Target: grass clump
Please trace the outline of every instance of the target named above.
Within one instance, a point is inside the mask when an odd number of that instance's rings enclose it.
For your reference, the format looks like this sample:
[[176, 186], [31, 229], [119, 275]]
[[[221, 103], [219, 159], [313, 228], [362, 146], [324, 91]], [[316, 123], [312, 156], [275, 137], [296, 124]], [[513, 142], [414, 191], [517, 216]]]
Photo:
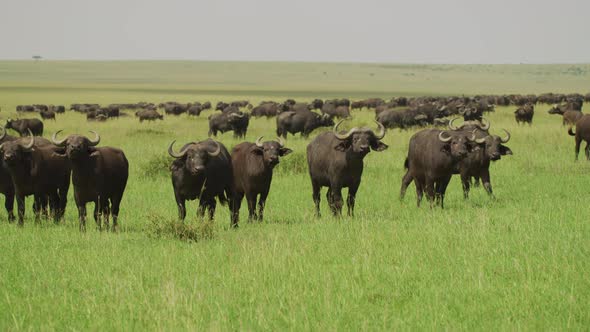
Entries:
[[141, 167], [142, 173], [141, 173], [143, 177], [148, 178], [161, 177], [165, 177], [169, 176], [169, 169], [171, 162], [171, 158], [166, 155], [162, 154], [151, 156], [149, 160]]
[[145, 230], [149, 237], [154, 238], [173, 238], [188, 242], [195, 242], [212, 239], [215, 237], [214, 224], [212, 221], [205, 221], [194, 223], [180, 221], [174, 218], [165, 217], [156, 214], [152, 214], [147, 217], [149, 222], [146, 226]]
[[306, 155], [305, 152], [300, 152], [296, 151], [280, 159], [280, 164], [275, 169], [277, 174], [302, 174], [307, 172], [308, 167], [306, 159]]

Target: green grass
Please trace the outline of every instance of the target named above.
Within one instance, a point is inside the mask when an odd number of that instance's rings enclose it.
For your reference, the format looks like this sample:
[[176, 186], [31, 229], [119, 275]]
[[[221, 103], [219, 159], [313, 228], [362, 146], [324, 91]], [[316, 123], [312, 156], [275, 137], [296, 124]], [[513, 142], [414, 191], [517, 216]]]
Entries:
[[[87, 123], [83, 115], [69, 112], [46, 124], [46, 137], [60, 128], [69, 133], [97, 130], [102, 136], [101, 144], [122, 147], [130, 162], [130, 178], [122, 205], [119, 234], [100, 233], [91, 226], [85, 235], [78, 232], [76, 205], [70, 196], [65, 222], [56, 226], [49, 222], [36, 225], [31, 218], [30, 199], [24, 229], [7, 223], [4, 210], [0, 210], [0, 330], [418, 330], [587, 330], [590, 325], [590, 212], [588, 205], [590, 163], [573, 161], [573, 140], [561, 125], [561, 118], [547, 114], [548, 106], [537, 106], [533, 127], [517, 127], [511, 109], [502, 107], [489, 116], [494, 133], [505, 127], [513, 134], [508, 145], [515, 153], [492, 165], [492, 181], [497, 199], [491, 201], [482, 189], [473, 189], [470, 200], [464, 201], [457, 177], [449, 185], [445, 209], [416, 208], [413, 185], [403, 203], [398, 198], [407, 144], [413, 131], [389, 131], [384, 140], [390, 147], [382, 153], [372, 152], [365, 159], [365, 174], [357, 197], [356, 218], [329, 218], [323, 189], [322, 198], [323, 219], [314, 219], [311, 187], [304, 161], [307, 140], [290, 136], [286, 144], [295, 151], [278, 164], [263, 223], [248, 224], [245, 203], [239, 230], [230, 230], [228, 208], [219, 208], [213, 226], [196, 220], [196, 202], [188, 203], [188, 227], [180, 228], [173, 223], [177, 213], [167, 167], [166, 147], [174, 138], [180, 143], [206, 138], [208, 110], [198, 118], [168, 117], [162, 122], [140, 124], [132, 115], [104, 123]], [[0, 62], [0, 120], [15, 116], [15, 105], [25, 103], [121, 102], [179, 100], [219, 101], [247, 98], [254, 102], [267, 99], [349, 96], [356, 98], [374, 96], [560, 91], [586, 93], [590, 88], [589, 65], [523, 66], [429, 66], [353, 64], [227, 63], [173, 62]], [[261, 135], [273, 138], [275, 120], [254, 119], [246, 137], [251, 142]], [[372, 112], [354, 112], [354, 124], [371, 123]], [[240, 142], [227, 133], [218, 138], [229, 148]], [[167, 235], [180, 232], [188, 242]]]

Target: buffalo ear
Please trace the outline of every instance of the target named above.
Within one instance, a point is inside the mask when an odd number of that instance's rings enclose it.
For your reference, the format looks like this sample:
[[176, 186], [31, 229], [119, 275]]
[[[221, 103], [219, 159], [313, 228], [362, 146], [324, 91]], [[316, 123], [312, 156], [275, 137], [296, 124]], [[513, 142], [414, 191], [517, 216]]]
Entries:
[[389, 146], [380, 141], [376, 141], [371, 144], [371, 149], [375, 151], [383, 151], [387, 149], [388, 147]]
[[279, 153], [280, 156], [284, 156], [289, 154], [293, 152], [294, 151], [288, 148], [280, 148]]
[[449, 154], [451, 153], [450, 149], [450, 145], [448, 144], [443, 144], [443, 146], [441, 148], [441, 152]]
[[513, 155], [513, 153], [511, 149], [503, 145], [500, 145], [500, 154], [503, 155]]
[[263, 155], [263, 149], [258, 147], [256, 147], [250, 151], [252, 152], [250, 153], [257, 155]]
[[350, 148], [351, 144], [350, 140], [348, 139], [346, 139], [342, 141], [337, 145], [336, 145], [335, 149], [338, 151], [344, 152]]

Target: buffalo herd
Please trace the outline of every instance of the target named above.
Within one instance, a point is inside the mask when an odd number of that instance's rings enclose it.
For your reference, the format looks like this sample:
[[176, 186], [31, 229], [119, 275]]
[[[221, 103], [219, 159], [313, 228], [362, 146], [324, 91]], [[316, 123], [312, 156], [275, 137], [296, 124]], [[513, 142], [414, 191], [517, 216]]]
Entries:
[[[353, 217], [357, 191], [361, 183], [365, 156], [371, 151], [382, 152], [389, 146], [382, 142], [388, 129], [421, 128], [410, 139], [404, 166], [406, 171], [401, 180], [400, 199], [405, 196], [408, 186], [414, 182], [418, 207], [425, 192], [431, 207], [437, 205], [443, 208], [446, 189], [453, 175], [460, 175], [465, 200], [472, 186], [481, 183], [488, 194], [493, 197], [489, 164], [513, 153], [507, 145], [512, 135], [506, 130], [498, 131], [484, 116], [495, 111], [495, 106], [515, 106], [514, 116], [517, 123], [532, 125], [535, 105], [539, 103], [552, 104], [549, 113], [561, 115], [570, 135], [575, 136], [575, 157], [577, 161], [582, 140], [586, 141], [585, 154], [590, 161], [590, 116], [582, 114], [582, 104], [590, 100], [590, 95], [549, 93], [540, 95], [516, 95], [457, 97], [397, 97], [390, 100], [371, 98], [352, 102], [347, 99], [314, 100], [310, 102], [297, 102], [291, 99], [282, 102], [264, 101], [255, 106], [247, 100], [219, 102], [212, 107], [211, 102], [113, 104], [106, 106], [95, 104], [72, 104], [69, 109], [86, 115], [87, 120], [99, 121], [126, 116], [125, 110], [134, 110], [139, 122], [161, 120], [166, 116], [200, 116], [204, 110], [214, 110], [208, 117], [210, 138], [231, 131], [236, 139], [245, 139], [251, 118], [275, 118], [277, 140], [264, 140], [261, 136], [254, 142], [241, 142], [229, 151], [221, 142], [210, 139], [185, 143], [179, 150], [174, 149], [175, 140], [168, 147], [168, 153], [173, 159], [169, 168], [179, 219], [186, 219], [186, 201], [199, 199], [197, 216], [213, 219], [218, 202], [229, 209], [231, 227], [238, 227], [241, 202], [246, 198], [249, 221], [262, 220], [271, 185], [274, 170], [283, 158], [291, 153], [284, 140], [290, 134], [308, 138], [318, 127], [329, 127], [333, 129], [319, 134], [308, 143], [306, 153], [316, 215], [320, 215], [320, 193], [322, 187], [327, 187], [326, 199], [333, 216], [341, 216], [344, 203], [342, 189], [348, 187], [347, 214]], [[86, 229], [86, 204], [94, 203], [94, 218], [99, 229], [117, 230], [120, 206], [129, 176], [129, 163], [122, 149], [99, 146], [100, 134], [93, 132], [94, 138], [73, 134], [58, 140], [61, 130], [53, 134], [50, 140], [43, 138], [43, 122], [35, 118], [13, 120], [9, 118], [0, 134], [0, 192], [4, 194], [8, 220], [14, 221], [13, 205], [16, 197], [19, 225], [23, 225], [26, 196], [34, 196], [33, 209], [36, 218], [51, 216], [57, 223], [64, 217], [71, 178], [81, 231]], [[375, 111], [375, 127], [354, 127], [348, 130], [340, 130], [343, 122], [352, 118], [351, 111]], [[38, 112], [41, 118], [55, 120], [57, 114], [64, 113], [66, 108], [60, 105], [17, 105], [17, 113]], [[8, 128], [18, 133], [19, 137], [8, 135]]]

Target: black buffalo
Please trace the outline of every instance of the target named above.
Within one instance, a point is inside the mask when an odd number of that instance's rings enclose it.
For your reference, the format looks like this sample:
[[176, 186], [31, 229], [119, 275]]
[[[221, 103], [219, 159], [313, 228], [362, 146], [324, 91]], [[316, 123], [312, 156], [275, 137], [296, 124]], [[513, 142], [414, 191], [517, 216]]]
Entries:
[[302, 137], [307, 138], [312, 131], [320, 127], [334, 126], [334, 121], [327, 115], [322, 115], [309, 111], [298, 112], [292, 111], [280, 113], [277, 117], [277, 136], [285, 138], [287, 137], [287, 133], [295, 134], [300, 132]]
[[128, 179], [129, 163], [123, 151], [117, 148], [109, 147], [97, 147], [100, 141], [100, 136], [96, 132], [94, 141], [82, 135], [71, 135], [64, 139], [57, 141], [57, 136], [61, 130], [53, 134], [52, 140], [55, 145], [65, 150], [65, 154], [59, 156], [72, 165], [72, 180], [74, 187], [74, 195], [79, 214], [80, 230], [85, 232], [86, 218], [86, 203], [91, 202], [95, 203], [94, 216], [98, 228], [102, 230], [103, 217], [106, 230], [109, 230], [109, 216], [112, 215], [113, 222], [112, 231], [117, 230], [120, 205]]
[[[227, 203], [231, 198], [233, 190], [233, 179], [231, 157], [224, 145], [216, 141], [210, 139], [200, 142], [192, 142], [183, 146], [179, 152], [173, 151], [174, 140], [168, 148], [169, 155], [175, 158], [170, 167], [173, 188], [180, 220], [184, 220], [186, 216], [186, 200], [200, 199], [197, 214], [200, 218], [204, 217], [205, 211], [209, 210], [209, 219], [213, 219], [216, 207], [216, 198], [223, 204]], [[237, 223], [232, 222], [232, 226], [237, 227]]]
[[223, 112], [220, 114], [214, 114], [209, 117], [209, 136], [217, 136], [218, 132], [224, 133], [228, 131], [233, 131], [233, 136], [236, 138], [245, 137], [249, 123], [249, 114], [241, 112]]
[[587, 160], [590, 160], [590, 115], [583, 115], [575, 124], [576, 130], [574, 134], [571, 125], [568, 130], [568, 134], [575, 137], [575, 159], [577, 162], [580, 149], [581, 142], [584, 141], [586, 142], [585, 153]]
[[14, 120], [8, 119], [5, 126], [6, 129], [12, 129], [18, 132], [21, 137], [27, 136], [31, 133], [35, 136], [42, 136], [44, 126], [42, 121], [37, 119], [22, 119]]
[[349, 188], [347, 202], [349, 217], [354, 215], [355, 196], [360, 185], [363, 168], [363, 159], [371, 150], [382, 151], [389, 147], [381, 141], [385, 135], [385, 129], [383, 125], [377, 122], [379, 129], [379, 133], [375, 133], [369, 128], [353, 128], [344, 134], [337, 131], [342, 119], [334, 128], [333, 132], [326, 132], [319, 135], [307, 146], [307, 158], [313, 191], [313, 199], [316, 209], [316, 215], [320, 216], [320, 191], [322, 187], [328, 187], [327, 200], [331, 210], [335, 216], [341, 215], [343, 200], [341, 192], [342, 188]]
[[[231, 154], [235, 189], [234, 194], [232, 213], [233, 217], [233, 223], [237, 225], [239, 217], [239, 211], [243, 197], [245, 196], [248, 204], [249, 217], [249, 221], [256, 219], [262, 221], [264, 208], [269, 192], [273, 174], [273, 169], [279, 162], [279, 158], [291, 153], [291, 149], [284, 147], [284, 143], [279, 139], [279, 141], [270, 141], [262, 142], [262, 137], [259, 137], [255, 143], [245, 142], [241, 143], [234, 147]], [[259, 195], [258, 205], [258, 215], [256, 212], [256, 202]]]

